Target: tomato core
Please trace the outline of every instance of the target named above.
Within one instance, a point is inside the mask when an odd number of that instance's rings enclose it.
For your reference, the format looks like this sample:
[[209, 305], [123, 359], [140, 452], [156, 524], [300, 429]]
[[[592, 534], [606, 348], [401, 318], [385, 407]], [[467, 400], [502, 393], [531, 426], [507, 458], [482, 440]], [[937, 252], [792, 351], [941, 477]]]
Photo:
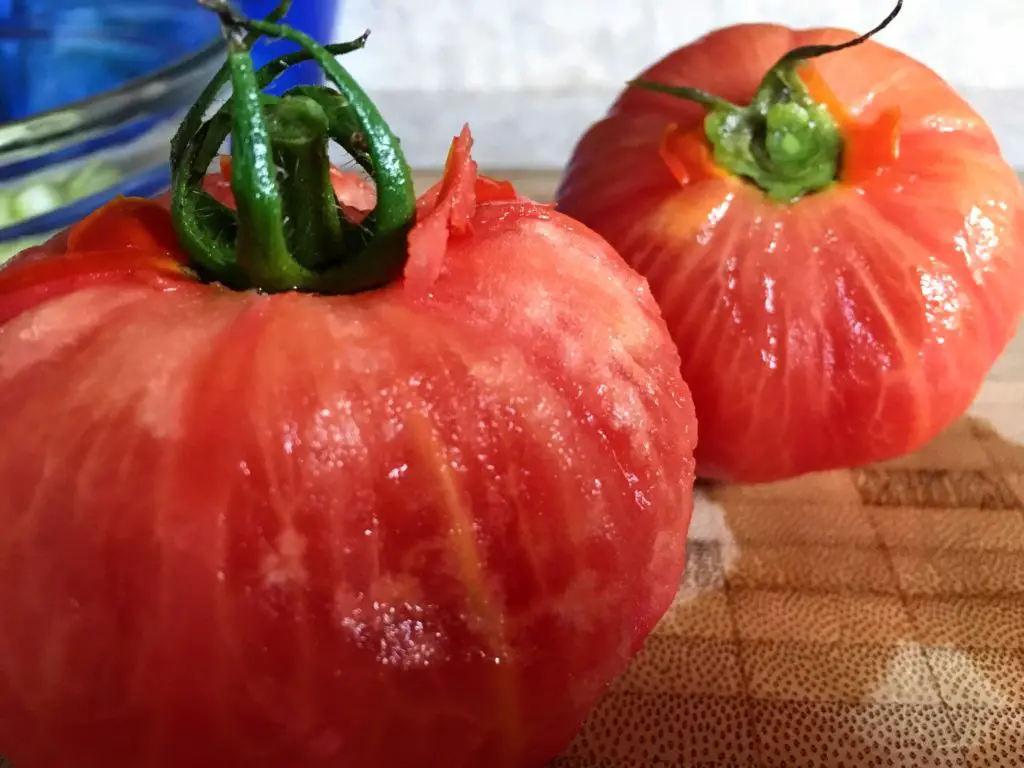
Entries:
[[[809, 88], [802, 71], [808, 60], [858, 45], [868, 40], [891, 23], [902, 9], [902, 0], [898, 0], [896, 7], [884, 21], [868, 33], [840, 45], [802, 47], [787, 53], [768, 71], [749, 106], [741, 107], [701, 90], [642, 80], [631, 81], [631, 85], [693, 101], [708, 108], [704, 123], [705, 137], [711, 148], [714, 163], [719, 167], [756, 185], [770, 198], [782, 202], [791, 202], [826, 189], [839, 179], [846, 166], [844, 155], [850, 131], [844, 130], [845, 116], [818, 81]], [[898, 120], [886, 122], [890, 140], [898, 124]], [[861, 142], [858, 146], [858, 158], [864, 155]]]
[[[226, 0], [203, 0], [204, 4], [219, 15], [228, 43], [228, 61], [190, 110], [172, 143], [172, 210], [176, 234], [200, 278], [238, 290], [256, 289], [265, 293], [297, 291], [332, 295], [351, 294], [384, 286], [399, 277], [406, 261], [405, 238], [415, 220], [416, 206], [411, 174], [396, 138], [371, 100], [334, 57], [362, 47], [366, 36], [339, 46], [321, 46], [305, 34], [277, 22], [276, 14], [265, 20], [251, 20], [237, 13]], [[332, 182], [328, 147], [331, 140], [341, 145], [375, 181], [377, 204], [364, 221], [351, 222], [337, 199]], [[234, 211], [203, 190], [203, 180], [220, 147], [230, 134], [232, 163], [231, 188], [236, 205]], [[311, 59], [321, 67], [332, 87], [306, 86], [292, 89], [279, 98], [261, 92], [291, 66]], [[255, 70], [249, 48], [261, 35], [290, 41], [302, 49]], [[208, 120], [202, 120], [221, 88], [230, 81], [233, 96]]]

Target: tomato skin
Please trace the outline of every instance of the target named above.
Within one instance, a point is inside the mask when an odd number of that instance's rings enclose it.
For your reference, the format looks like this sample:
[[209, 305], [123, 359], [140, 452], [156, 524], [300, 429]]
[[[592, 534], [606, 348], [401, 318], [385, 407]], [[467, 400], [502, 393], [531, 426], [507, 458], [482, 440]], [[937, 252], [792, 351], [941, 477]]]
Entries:
[[[596, 229], [650, 282], [681, 354], [683, 375], [691, 389], [701, 427], [697, 473], [713, 479], [758, 482], [892, 458], [916, 450], [963, 414], [991, 366], [1016, 330], [1024, 303], [1024, 196], [1015, 173], [1001, 158], [994, 138], [982, 119], [935, 74], [909, 57], [870, 41], [854, 49], [815, 59], [801, 75], [817, 98], [822, 87], [847, 140], [841, 177], [832, 187], [791, 204], [774, 203], [757, 188], [715, 167], [702, 131], [703, 108], [666, 95], [631, 88], [581, 137], [558, 190], [558, 209]], [[854, 33], [835, 29], [796, 31], [776, 25], [750, 24], [722, 29], [674, 52], [641, 75], [642, 79], [703, 89], [734, 103], [748, 104], [763, 76], [783, 53], [802, 45], [848, 41]]]
[[[547, 208], [504, 194], [500, 185], [476, 180], [464, 135], [443, 186], [424, 197], [405, 282], [355, 296], [238, 293], [182, 279], [170, 284], [111, 278], [23, 309], [0, 327], [0, 580], [0, 744], [19, 768], [293, 766], [541, 766], [565, 746], [608, 682], [620, 672], [672, 600], [682, 571], [694, 469], [695, 420], [673, 344], [645, 283], [596, 234]], [[124, 248], [126, 265], [153, 250]], [[58, 243], [47, 259], [72, 260]], [[0, 272], [0, 309], [8, 295]]]

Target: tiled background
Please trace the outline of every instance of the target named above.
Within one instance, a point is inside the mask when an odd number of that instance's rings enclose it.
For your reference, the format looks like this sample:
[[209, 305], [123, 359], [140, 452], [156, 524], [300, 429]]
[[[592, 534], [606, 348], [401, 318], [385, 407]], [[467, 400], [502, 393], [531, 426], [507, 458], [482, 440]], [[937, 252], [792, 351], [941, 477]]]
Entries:
[[[648, 62], [713, 28], [743, 21], [773, 21], [801, 27], [830, 25], [866, 31], [886, 16], [895, 0], [610, 0], [343, 0], [342, 33], [371, 28], [381, 49], [351, 61], [353, 71], [373, 89], [555, 91], [616, 87]], [[901, 16], [880, 39], [917, 57], [959, 86], [1004, 88], [1024, 86], [1020, 47], [1024, 34], [1024, 3], [1018, 0], [906, 0]]]
[[[402, 137], [413, 165], [432, 168], [443, 163], [448, 142], [464, 121], [470, 121], [478, 138], [476, 156], [486, 166], [561, 168], [581, 131], [602, 113], [626, 79], [666, 52], [716, 27], [742, 21], [776, 21], [795, 26], [833, 25], [866, 30], [886, 15], [894, 0], [546, 0], [346, 0], [336, 35], [349, 38], [368, 28], [374, 32], [368, 50], [347, 58], [344, 62], [374, 95]], [[1020, 41], [1024, 39], [1024, 2], [1017, 0], [908, 0], [902, 16], [879, 39], [923, 60], [959, 88], [992, 124], [1011, 162], [1024, 168], [1024, 68], [1021, 64]]]

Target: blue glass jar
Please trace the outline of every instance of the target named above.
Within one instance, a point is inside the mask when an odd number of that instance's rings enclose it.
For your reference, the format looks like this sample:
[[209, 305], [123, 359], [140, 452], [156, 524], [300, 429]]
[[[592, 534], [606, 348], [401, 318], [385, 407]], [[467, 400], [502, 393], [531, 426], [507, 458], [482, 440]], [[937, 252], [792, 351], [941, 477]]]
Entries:
[[[225, 58], [217, 18], [194, 0], [0, 0], [0, 259], [76, 221], [117, 195], [151, 196], [169, 184], [168, 143], [178, 120]], [[295, 0], [285, 22], [322, 41], [330, 41], [341, 3], [328, 0]], [[277, 91], [299, 84], [319, 82], [319, 70], [313, 64], [290, 72], [275, 85]], [[251, 17], [265, 17], [278, 0], [238, 0], [238, 6]], [[277, 41], [260, 44], [253, 50], [257, 65], [293, 46]]]

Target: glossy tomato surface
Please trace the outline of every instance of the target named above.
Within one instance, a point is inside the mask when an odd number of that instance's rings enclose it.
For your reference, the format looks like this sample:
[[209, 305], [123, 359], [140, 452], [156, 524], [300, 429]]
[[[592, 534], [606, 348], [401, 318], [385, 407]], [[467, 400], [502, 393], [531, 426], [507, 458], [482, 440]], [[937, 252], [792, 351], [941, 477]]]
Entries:
[[[681, 353], [683, 375], [692, 391], [701, 428], [698, 474], [718, 479], [769, 481], [816, 470], [858, 465], [907, 453], [926, 442], [964, 413], [993, 362], [1016, 330], [1024, 301], [1024, 197], [1016, 174], [1001, 158], [993, 135], [980, 117], [931, 70], [892, 49], [872, 42], [807, 63], [801, 74], [812, 95], [829, 106], [846, 140], [839, 181], [794, 203], [773, 202], [759, 188], [715, 166], [703, 130], [704, 109], [671, 96], [629, 88], [579, 143], [558, 192], [558, 208], [598, 231], [649, 281]], [[775, 25], [743, 25], [720, 30], [673, 53], [641, 75], [642, 79], [700, 88], [738, 104], [748, 104], [764, 75], [786, 51], [811, 43], [843, 43], [856, 35], [838, 29], [795, 31]]]
[[477, 178], [465, 134], [456, 142], [445, 180], [421, 200], [404, 280], [382, 290], [341, 297], [230, 291], [193, 280], [174, 241], [165, 202], [120, 201], [0, 273], [0, 617], [0, 747], [19, 768], [225, 768], [229, 766], [540, 766], [565, 746], [606, 686], [625, 666], [674, 597], [683, 565], [694, 469], [695, 420], [674, 347], [648, 288], [597, 235], [550, 209], [519, 198], [508, 185]]

